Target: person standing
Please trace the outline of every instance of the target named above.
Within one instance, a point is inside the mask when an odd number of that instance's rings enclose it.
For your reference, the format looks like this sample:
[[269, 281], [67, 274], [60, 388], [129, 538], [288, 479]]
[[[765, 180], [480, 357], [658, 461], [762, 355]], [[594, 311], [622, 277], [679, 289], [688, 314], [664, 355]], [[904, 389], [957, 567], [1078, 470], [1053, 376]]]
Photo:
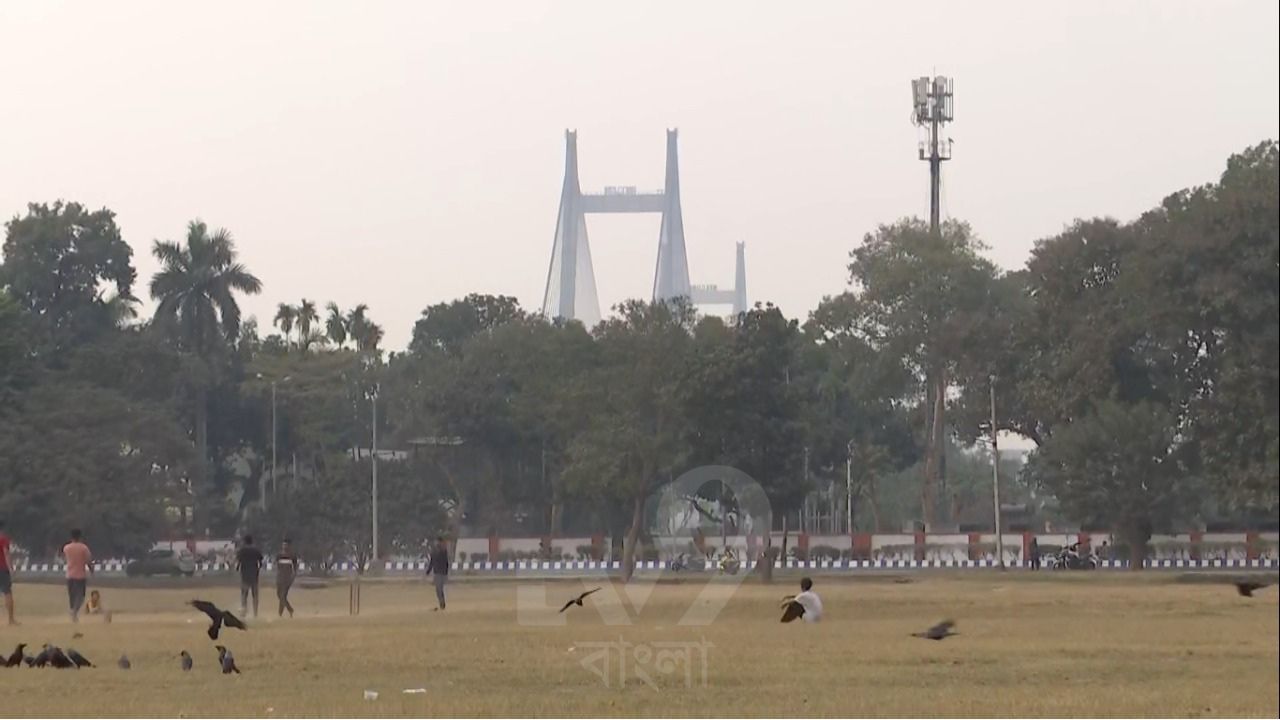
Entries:
[[288, 595], [296, 576], [297, 558], [292, 548], [290, 539], [285, 538], [282, 543], [281, 548], [275, 559], [276, 581], [276, 589], [278, 600], [278, 613], [281, 618], [286, 610], [292, 618], [295, 610], [289, 602]]
[[4, 602], [9, 625], [16, 625], [14, 600], [12, 592], [12, 582], [10, 552], [10, 539], [4, 530], [4, 522], [0, 519], [0, 592], [4, 597]]
[[446, 606], [445, 584], [447, 583], [450, 561], [447, 543], [444, 537], [437, 537], [435, 545], [430, 554], [427, 570], [427, 575], [432, 575], [438, 604], [437, 610], [444, 610]]
[[70, 616], [73, 623], [78, 623], [78, 616], [85, 599], [88, 574], [93, 573], [92, 556], [90, 549], [82, 540], [82, 532], [78, 529], [72, 529], [70, 533], [70, 541], [62, 548], [62, 553], [66, 561], [66, 575]]
[[1029, 566], [1031, 570], [1039, 570], [1041, 565], [1040, 551], [1037, 538], [1033, 535], [1028, 543]]
[[241, 615], [247, 614], [247, 603], [250, 593], [252, 596], [254, 617], [258, 617], [259, 595], [259, 577], [264, 555], [253, 545], [253, 539], [251, 535], [244, 535], [242, 547], [236, 553], [237, 568], [240, 574], [241, 583], [240, 602]]

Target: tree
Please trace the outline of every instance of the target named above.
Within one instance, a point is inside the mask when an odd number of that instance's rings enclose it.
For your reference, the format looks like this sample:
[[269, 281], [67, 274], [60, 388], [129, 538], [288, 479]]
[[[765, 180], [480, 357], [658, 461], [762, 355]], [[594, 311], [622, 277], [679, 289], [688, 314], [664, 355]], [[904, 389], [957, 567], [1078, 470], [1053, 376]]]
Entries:
[[634, 571], [634, 562], [646, 499], [661, 483], [671, 481], [675, 469], [683, 466], [687, 448], [681, 377], [688, 367], [695, 313], [690, 305], [682, 301], [647, 303], [629, 300], [615, 308], [617, 315], [602, 322], [596, 330], [601, 358], [600, 368], [584, 377], [583, 392], [588, 395], [587, 406], [594, 408], [585, 427], [569, 445], [565, 481], [578, 495], [613, 498], [630, 506], [631, 517], [623, 549], [623, 578], [629, 581]]
[[285, 336], [286, 345], [288, 344], [297, 316], [297, 309], [293, 306], [286, 303], [279, 303], [277, 307], [277, 311], [272, 324], [281, 329]]
[[489, 331], [508, 322], [518, 320], [525, 314], [514, 297], [497, 296], [472, 293], [460, 300], [433, 305], [423, 310], [421, 318], [415, 323], [410, 351], [421, 354], [433, 350], [456, 354], [467, 339], [480, 333]]
[[28, 312], [40, 343], [55, 351], [72, 345], [88, 333], [96, 332], [108, 325], [103, 320], [112, 316], [112, 309], [132, 300], [131, 292], [136, 273], [131, 263], [132, 249], [123, 241], [111, 210], [87, 211], [81, 204], [59, 202], [52, 205], [30, 203], [26, 217], [15, 217], [6, 224], [7, 233], [3, 246], [4, 261], [0, 266], [0, 288], [7, 288], [10, 297]]
[[[791, 383], [791, 374], [799, 371], [797, 352], [801, 340], [797, 323], [784, 317], [778, 307], [762, 304], [736, 317], [728, 342], [701, 342], [688, 371], [682, 377], [682, 392], [695, 463], [731, 466], [746, 473], [761, 485], [773, 511], [785, 514], [797, 508], [810, 488], [802, 472], [803, 440], [799, 385]], [[763, 532], [765, 557], [771, 558], [771, 528], [753, 528], [753, 532]], [[766, 582], [772, 578], [772, 561], [761, 565]]]
[[10, 408], [18, 393], [30, 383], [33, 370], [31, 359], [31, 351], [27, 333], [25, 313], [4, 289], [0, 289], [0, 408]]
[[863, 244], [850, 253], [851, 261], [848, 267], [859, 313], [855, 323], [858, 333], [879, 351], [896, 355], [918, 380], [923, 400], [925, 463], [921, 503], [925, 524], [933, 523], [937, 482], [944, 477], [944, 451], [948, 429], [945, 418], [947, 397], [968, 354], [981, 346], [984, 319], [991, 315], [992, 285], [998, 275], [993, 265], [978, 254], [984, 248], [965, 223], [948, 220], [936, 237], [922, 219], [908, 218], [865, 235]]
[[326, 305], [327, 314], [325, 324], [326, 337], [339, 348], [344, 346], [348, 337], [348, 321], [336, 303], [330, 302]]
[[313, 330], [313, 326], [319, 319], [317, 307], [314, 301], [303, 298], [296, 308], [295, 324], [298, 330], [298, 344], [301, 350], [305, 352], [315, 343], [324, 337]]
[[210, 459], [208, 453], [208, 394], [217, 357], [237, 340], [240, 324], [240, 310], [235, 297], [236, 293], [255, 294], [261, 291], [261, 282], [237, 261], [233, 239], [224, 228], [210, 234], [207, 225], [199, 220], [189, 223], [185, 244], [156, 240], [153, 246], [153, 254], [161, 263], [161, 270], [152, 278], [150, 288], [152, 298], [158, 300], [154, 321], [157, 327], [174, 340], [179, 348], [197, 360], [199, 376], [194, 379], [194, 425], [198, 458], [196, 478], [204, 480]]
[[56, 377], [33, 388], [17, 401], [18, 415], [7, 417], [0, 412], [0, 475], [7, 479], [0, 487], [0, 513], [23, 544], [37, 552], [52, 554], [70, 527], [82, 527], [101, 557], [122, 556], [144, 551], [164, 532], [166, 508], [183, 506], [188, 495], [182, 481], [191, 447], [161, 405], [129, 399], [117, 391], [94, 387], [67, 377]]
[[1200, 493], [1188, 466], [1187, 444], [1178, 431], [1175, 415], [1148, 402], [1128, 404], [1110, 399], [1099, 402], [1089, 414], [1062, 425], [1032, 456], [1026, 470], [1039, 486], [1052, 492], [1070, 514], [1084, 521], [1109, 525], [1129, 548], [1132, 569], [1140, 569], [1146, 554], [1146, 546], [1155, 528], [1169, 528], [1175, 520], [1184, 519], [1196, 505]]
[[367, 315], [368, 306], [362, 303], [354, 307], [348, 314], [346, 324], [348, 336], [356, 346], [357, 350], [363, 353], [375, 353], [383, 337], [383, 328], [370, 320]]

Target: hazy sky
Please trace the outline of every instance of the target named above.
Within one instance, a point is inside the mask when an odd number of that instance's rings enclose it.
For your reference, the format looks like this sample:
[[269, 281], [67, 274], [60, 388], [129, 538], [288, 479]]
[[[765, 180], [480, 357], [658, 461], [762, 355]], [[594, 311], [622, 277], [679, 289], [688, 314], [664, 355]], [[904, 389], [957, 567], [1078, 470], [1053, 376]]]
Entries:
[[[1107, 214], [1128, 220], [1175, 189], [1216, 179], [1228, 154], [1279, 132], [1278, 11], [1275, 1], [990, 3], [529, 2], [489, 3], [365, 2], [1, 2], [0, 15], [0, 217], [13, 217], [30, 201], [74, 200], [115, 211], [140, 273], [140, 296], [155, 267], [148, 250], [153, 238], [178, 239], [192, 217], [229, 229], [266, 291], [243, 304], [267, 326], [279, 301], [367, 302], [393, 348], [403, 347], [423, 306], [474, 291], [510, 294], [532, 309], [541, 304], [563, 171], [563, 130], [578, 128], [582, 187], [662, 185], [665, 127], [680, 128], [682, 198], [692, 280], [730, 285], [735, 241], [746, 241], [750, 300], [773, 300], [797, 317], [846, 286], [846, 254], [875, 224], [911, 214], [927, 215], [927, 166], [916, 158], [917, 129], [910, 123], [910, 78], [935, 73], [955, 76], [954, 160], [944, 166], [944, 213], [969, 220], [1004, 268], [1021, 266], [1034, 240], [1056, 232], [1076, 216]], [[658, 216], [592, 216], [588, 222], [602, 306], [651, 292]]]

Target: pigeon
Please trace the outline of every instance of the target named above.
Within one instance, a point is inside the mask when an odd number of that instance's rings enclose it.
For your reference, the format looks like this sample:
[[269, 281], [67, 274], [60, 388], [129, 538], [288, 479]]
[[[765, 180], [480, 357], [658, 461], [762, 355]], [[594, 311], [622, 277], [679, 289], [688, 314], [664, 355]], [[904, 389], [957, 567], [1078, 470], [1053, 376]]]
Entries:
[[7, 658], [4, 664], [5, 667], [16, 667], [22, 663], [26, 658], [24, 652], [26, 645], [25, 643], [19, 643], [12, 654]]
[[249, 629], [242, 621], [229, 611], [220, 609], [210, 602], [196, 599], [189, 602], [188, 604], [206, 614], [212, 621], [207, 633], [212, 640], [217, 640], [220, 628], [224, 625], [228, 627], [244, 630]]
[[126, 655], [122, 654], [117, 662], [118, 667], [123, 670], [127, 670], [131, 669], [131, 663]]
[[558, 611], [563, 614], [569, 607], [576, 605], [580, 607], [583, 607], [583, 600], [590, 595], [602, 589], [598, 587], [585, 592], [570, 600]]
[[794, 596], [786, 596], [783, 600], [780, 606], [784, 611], [782, 616], [779, 622], [788, 623], [803, 617], [805, 610], [803, 605], [794, 599]]
[[1254, 591], [1262, 589], [1269, 586], [1271, 582], [1239, 581], [1234, 582], [1239, 595], [1246, 597], [1252, 597]]
[[955, 625], [954, 621], [948, 620], [944, 620], [922, 633], [912, 633], [912, 637], [918, 637], [938, 641], [942, 640], [947, 637], [959, 634], [950, 631]]
[[182, 650], [180, 655], [181, 659], [181, 667], [184, 672], [192, 670], [193, 664], [193, 658], [186, 650]]
[[77, 668], [90, 667], [94, 667], [93, 663], [73, 648], [68, 648], [66, 652], [67, 657], [74, 663]]
[[235, 664], [234, 657], [230, 650], [220, 644], [215, 646], [219, 654], [219, 661], [223, 674], [229, 674], [233, 673], [240, 674], [240, 671]]

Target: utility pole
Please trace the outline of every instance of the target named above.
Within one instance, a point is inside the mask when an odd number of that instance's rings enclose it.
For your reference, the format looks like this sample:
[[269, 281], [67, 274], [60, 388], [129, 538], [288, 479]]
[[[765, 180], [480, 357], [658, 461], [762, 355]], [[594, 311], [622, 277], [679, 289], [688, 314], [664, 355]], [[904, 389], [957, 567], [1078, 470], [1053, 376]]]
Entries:
[[852, 460], [854, 440], [850, 439], [847, 445], [846, 474], [846, 515], [847, 522], [846, 529], [846, 533], [851, 535], [853, 532], [853, 505], [852, 501], [853, 497], [852, 488]]
[[372, 507], [372, 543], [371, 562], [376, 561], [378, 557], [379, 539], [378, 514], [378, 497], [377, 410], [378, 387], [376, 385], [371, 399], [372, 407], [372, 451], [371, 455], [372, 471], [371, 503]]
[[996, 421], [996, 405], [995, 378], [993, 375], [990, 379], [990, 420], [992, 455], [993, 491], [995, 518], [996, 548], [996, 555], [1000, 569], [1005, 570], [1005, 564], [1003, 554], [1003, 542], [1001, 508], [1000, 491], [998, 437]]

